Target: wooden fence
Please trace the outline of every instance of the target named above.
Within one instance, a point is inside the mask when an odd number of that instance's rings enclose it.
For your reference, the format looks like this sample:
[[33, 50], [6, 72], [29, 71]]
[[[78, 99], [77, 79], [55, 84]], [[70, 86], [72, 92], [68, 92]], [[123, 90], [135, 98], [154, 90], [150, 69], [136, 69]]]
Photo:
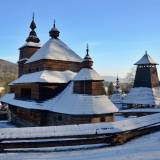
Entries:
[[61, 136], [57, 138], [55, 137], [49, 137], [29, 138], [11, 138], [1, 139], [0, 142], [0, 151], [3, 152], [7, 151], [10, 149], [14, 149], [15, 152], [17, 148], [18, 149], [31, 148], [39, 148], [52, 147], [71, 146], [81, 145], [96, 144], [105, 144], [110, 146], [122, 144], [136, 137], [155, 132], [160, 130], [160, 124], [155, 124], [151, 125], [131, 130], [120, 132], [115, 133], [111, 134], [99, 134], [91, 135], [71, 136], [65, 136], [67, 137]]

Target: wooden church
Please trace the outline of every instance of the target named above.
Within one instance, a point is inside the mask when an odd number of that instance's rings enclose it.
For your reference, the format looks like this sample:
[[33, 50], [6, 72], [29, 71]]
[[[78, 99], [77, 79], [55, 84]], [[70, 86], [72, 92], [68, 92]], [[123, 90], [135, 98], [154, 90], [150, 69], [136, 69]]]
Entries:
[[110, 101], [106, 94], [104, 86], [103, 80], [96, 71], [92, 68], [93, 62], [92, 58], [89, 55], [89, 48], [86, 49], [86, 55], [84, 59], [79, 56], [71, 49], [59, 38], [61, 32], [56, 27], [55, 22], [49, 33], [50, 39], [42, 46], [40, 45], [40, 41], [35, 31], [36, 27], [34, 16], [30, 26], [31, 30], [25, 44], [20, 49], [20, 54], [18, 63], [19, 67], [19, 78], [10, 83], [11, 91], [2, 98], [1, 101], [9, 106], [11, 121], [17, 125], [22, 126], [41, 126], [56, 125], [77, 124], [86, 123], [105, 122], [114, 121], [114, 113], [118, 111], [117, 107]]
[[160, 107], [160, 87], [158, 75], [156, 66], [158, 65], [149, 55], [146, 50], [146, 52], [145, 55], [137, 62], [133, 65], [136, 65], [137, 67], [133, 88], [131, 89], [129, 93], [125, 98], [124, 103], [128, 105], [129, 108], [151, 108]]
[[123, 100], [125, 96], [124, 92], [123, 94], [121, 88], [120, 89], [119, 79], [117, 75], [116, 82], [114, 88], [113, 94], [110, 96], [111, 101], [120, 109], [123, 107]]

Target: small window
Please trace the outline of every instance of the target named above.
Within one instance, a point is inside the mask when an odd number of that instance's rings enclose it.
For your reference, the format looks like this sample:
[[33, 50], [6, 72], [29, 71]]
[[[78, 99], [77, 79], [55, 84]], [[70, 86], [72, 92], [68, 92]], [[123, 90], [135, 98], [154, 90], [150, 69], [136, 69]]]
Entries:
[[105, 117], [102, 117], [101, 120], [101, 122], [105, 122]]
[[22, 88], [21, 91], [21, 96], [24, 98], [31, 98], [31, 88]]
[[62, 115], [58, 115], [58, 121], [62, 121]]
[[28, 72], [31, 73], [31, 69], [29, 68]]

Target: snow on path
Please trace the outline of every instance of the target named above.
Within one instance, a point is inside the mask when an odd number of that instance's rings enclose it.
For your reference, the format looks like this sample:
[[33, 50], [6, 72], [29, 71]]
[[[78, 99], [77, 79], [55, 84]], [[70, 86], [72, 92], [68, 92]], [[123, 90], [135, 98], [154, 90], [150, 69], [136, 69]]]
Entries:
[[0, 121], [0, 128], [15, 128], [15, 126], [9, 122], [7, 121]]
[[55, 151], [55, 147], [52, 152], [46, 152], [40, 151], [42, 152], [22, 153], [6, 153], [0, 154], [0, 160], [38, 160], [88, 160], [159, 160], [160, 158], [160, 132], [157, 132], [152, 134], [141, 137], [135, 140], [133, 140], [123, 145], [114, 147], [97, 148], [95, 149], [86, 150], [80, 149], [82, 150], [64, 151]]
[[62, 136], [81, 135], [87, 134], [85, 135], [95, 134], [95, 132], [100, 134], [107, 133], [114, 133], [124, 131], [131, 130], [142, 127], [155, 124], [158, 123], [160, 123], [160, 113], [156, 113], [156, 114], [149, 115], [137, 118], [130, 118], [128, 119], [115, 122], [105, 123], [107, 122], [101, 123], [86, 124], [74, 125], [57, 126], [41, 127], [36, 127], [16, 128], [1, 128], [0, 131], [0, 139], [17, 138], [24, 138], [39, 137], [43, 137]]

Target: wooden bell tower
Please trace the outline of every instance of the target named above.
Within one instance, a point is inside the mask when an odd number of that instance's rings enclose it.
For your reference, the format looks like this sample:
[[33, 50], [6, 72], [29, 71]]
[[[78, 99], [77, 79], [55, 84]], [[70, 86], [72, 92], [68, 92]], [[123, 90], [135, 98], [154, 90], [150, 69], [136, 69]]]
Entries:
[[158, 65], [158, 63], [157, 63], [148, 55], [147, 50], [145, 54], [137, 63], [133, 64], [136, 65], [137, 65], [136, 76], [135, 74], [134, 88], [137, 87], [146, 87], [150, 88], [159, 87], [159, 79], [158, 77], [156, 65]]

